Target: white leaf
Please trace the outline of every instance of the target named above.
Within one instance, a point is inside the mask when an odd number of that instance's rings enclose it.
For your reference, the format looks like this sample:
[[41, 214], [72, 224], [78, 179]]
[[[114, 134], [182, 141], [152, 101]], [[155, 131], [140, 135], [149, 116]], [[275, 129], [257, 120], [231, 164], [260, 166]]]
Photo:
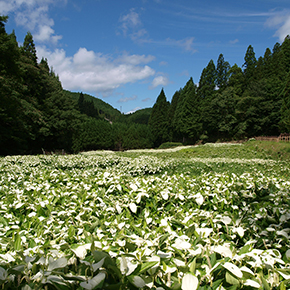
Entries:
[[162, 269], [164, 272], [164, 273], [168, 274], [169, 273], [173, 273], [178, 269], [175, 267], [171, 267], [163, 263], [163, 265]]
[[253, 271], [247, 267], [245, 266], [243, 266], [239, 269], [243, 272], [246, 272], [254, 276], [255, 275]]
[[229, 271], [237, 277], [240, 278], [244, 277], [243, 276], [243, 275], [240, 269], [235, 265], [231, 263], [227, 262], [223, 265], [228, 271]]
[[235, 228], [235, 232], [237, 232], [241, 238], [242, 237], [244, 236], [244, 229], [241, 227], [237, 227], [239, 228]]
[[166, 219], [162, 219], [160, 222], [160, 226], [167, 226], [168, 224]]
[[135, 203], [130, 203], [129, 206], [130, 210], [134, 213], [138, 212], [137, 211], [137, 207]]
[[91, 279], [90, 279], [87, 281], [79, 283], [81, 284], [79, 285], [85, 289], [89, 289], [89, 290], [93, 289], [98, 285], [103, 282], [104, 278], [105, 280], [106, 274], [102, 272], [100, 273]]
[[130, 187], [133, 191], [137, 191], [138, 188], [136, 184], [131, 183], [130, 186]]
[[191, 246], [191, 244], [183, 239], [181, 238], [177, 238], [172, 246], [173, 247], [180, 250], [189, 249]]
[[246, 286], [255, 287], [253, 288], [258, 288], [259, 289], [261, 285], [257, 282], [253, 280], [247, 279], [244, 284]]
[[164, 200], [168, 200], [169, 194], [168, 196], [168, 191], [162, 191], [161, 193], [162, 197]]
[[280, 271], [278, 271], [279, 273], [284, 279], [289, 280], [290, 279], [290, 275], [284, 273]]
[[182, 284], [181, 289], [184, 290], [196, 290], [198, 288], [198, 284], [199, 282], [197, 277], [189, 273], [188, 273], [184, 275], [182, 279]]
[[286, 231], [284, 230], [280, 230], [282, 231], [277, 231], [276, 233], [277, 235], [281, 235], [285, 237], [287, 240], [289, 237]]
[[72, 250], [76, 255], [79, 258], [83, 260], [86, 256], [87, 252], [87, 250], [85, 246], [80, 246], [75, 249], [72, 249]]
[[213, 228], [196, 228], [196, 232], [202, 237], [206, 238], [213, 232]]
[[120, 270], [123, 275], [126, 274], [126, 276], [128, 276], [137, 268], [138, 264], [134, 264], [131, 262], [132, 258], [125, 257], [121, 257], [120, 262]]
[[63, 257], [64, 258], [60, 258], [56, 260], [51, 263], [49, 263], [48, 268], [47, 270], [50, 271], [55, 270], [53, 269], [63, 268], [67, 266], [67, 259]]
[[231, 223], [231, 221], [232, 221], [230, 217], [226, 216], [222, 217], [221, 221], [225, 224], [227, 225]]
[[102, 267], [104, 263], [104, 261], [106, 257], [105, 257], [98, 262], [99, 263], [92, 264], [93, 270], [94, 272], [98, 269]]
[[195, 200], [198, 205], [202, 205], [204, 201], [204, 200], [203, 196], [199, 193], [198, 193], [194, 196], [195, 198]]
[[117, 204], [116, 207], [116, 211], [117, 209], [118, 214], [121, 214], [122, 210], [121, 206]]
[[225, 257], [229, 257], [232, 258], [232, 254], [231, 250], [227, 247], [226, 246], [218, 245], [219, 246], [212, 247], [213, 251], [214, 251]]

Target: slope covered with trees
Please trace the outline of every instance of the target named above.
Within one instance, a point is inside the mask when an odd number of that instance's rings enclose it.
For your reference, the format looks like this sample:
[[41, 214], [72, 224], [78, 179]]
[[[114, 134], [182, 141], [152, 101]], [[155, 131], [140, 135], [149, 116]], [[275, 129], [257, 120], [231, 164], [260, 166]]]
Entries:
[[0, 16], [0, 155], [15, 154], [36, 154], [45, 151], [63, 150], [67, 152], [102, 149], [120, 150], [157, 147], [166, 142], [181, 142], [185, 144], [193, 144], [200, 140], [208, 141], [242, 139], [260, 135], [278, 135], [284, 132], [290, 132], [290, 38], [286, 37], [282, 44], [276, 43], [271, 51], [268, 47], [264, 55], [257, 59], [253, 48], [250, 44], [244, 56], [244, 64], [241, 68], [236, 64], [231, 66], [224, 58], [223, 54], [219, 55], [216, 63], [211, 59], [202, 72], [197, 86], [192, 78], [172, 96], [171, 102], [167, 101], [165, 93], [162, 89], [153, 107], [141, 110], [129, 115], [122, 114], [116, 109], [99, 99], [82, 93], [75, 93], [64, 90], [58, 77], [50, 67], [46, 59], [38, 60], [32, 34], [28, 32], [21, 47], [19, 48], [14, 31], [10, 35], [5, 31], [6, 16]]

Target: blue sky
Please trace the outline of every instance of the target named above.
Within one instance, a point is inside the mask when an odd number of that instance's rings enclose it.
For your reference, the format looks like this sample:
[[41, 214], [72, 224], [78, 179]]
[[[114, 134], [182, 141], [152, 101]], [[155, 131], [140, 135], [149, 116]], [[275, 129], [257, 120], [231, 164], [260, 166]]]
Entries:
[[257, 58], [263, 55], [267, 47], [272, 48], [276, 42], [282, 42], [285, 36], [290, 33], [290, 0], [260, 0], [226, 1], [206, 0], [202, 1], [174, 0], [0, 0], [0, 14], [10, 16], [6, 28], [9, 34], [14, 28], [19, 44], [23, 42], [26, 32], [30, 31], [33, 35], [37, 50], [38, 58], [46, 57], [50, 65], [59, 76], [64, 89], [87, 93], [102, 99], [124, 113], [153, 106], [163, 87], [169, 102], [175, 91], [183, 87], [191, 76], [198, 83], [202, 70], [212, 58], [216, 64], [220, 52], [232, 66], [236, 63], [241, 67], [244, 62], [244, 56], [248, 46], [252, 44]]

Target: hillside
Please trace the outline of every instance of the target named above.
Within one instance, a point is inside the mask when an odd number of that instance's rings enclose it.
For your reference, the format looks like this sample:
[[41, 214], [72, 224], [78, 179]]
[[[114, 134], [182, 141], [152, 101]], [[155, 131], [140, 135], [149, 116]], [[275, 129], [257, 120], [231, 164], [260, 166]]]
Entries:
[[[86, 101], [92, 101], [96, 109], [98, 109], [98, 110], [100, 117], [104, 117], [111, 120], [115, 120], [119, 118], [121, 114], [120, 111], [112, 107], [112, 106], [100, 99], [87, 94], [83, 94]], [[79, 99], [80, 93], [75, 92], [71, 92], [67, 90], [64, 90], [64, 93], [68, 96], [77, 101]]]

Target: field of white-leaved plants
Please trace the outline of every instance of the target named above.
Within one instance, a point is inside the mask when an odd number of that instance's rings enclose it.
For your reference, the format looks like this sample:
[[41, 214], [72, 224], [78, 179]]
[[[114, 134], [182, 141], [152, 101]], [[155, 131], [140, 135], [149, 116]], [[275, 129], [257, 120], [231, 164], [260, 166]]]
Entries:
[[0, 159], [0, 289], [184, 289], [290, 289], [290, 186], [289, 167], [287, 163], [263, 159], [197, 158], [171, 158], [169, 154], [155, 155], [148, 151], [133, 155], [95, 152], [88, 154], [61, 156], [11, 156]]

